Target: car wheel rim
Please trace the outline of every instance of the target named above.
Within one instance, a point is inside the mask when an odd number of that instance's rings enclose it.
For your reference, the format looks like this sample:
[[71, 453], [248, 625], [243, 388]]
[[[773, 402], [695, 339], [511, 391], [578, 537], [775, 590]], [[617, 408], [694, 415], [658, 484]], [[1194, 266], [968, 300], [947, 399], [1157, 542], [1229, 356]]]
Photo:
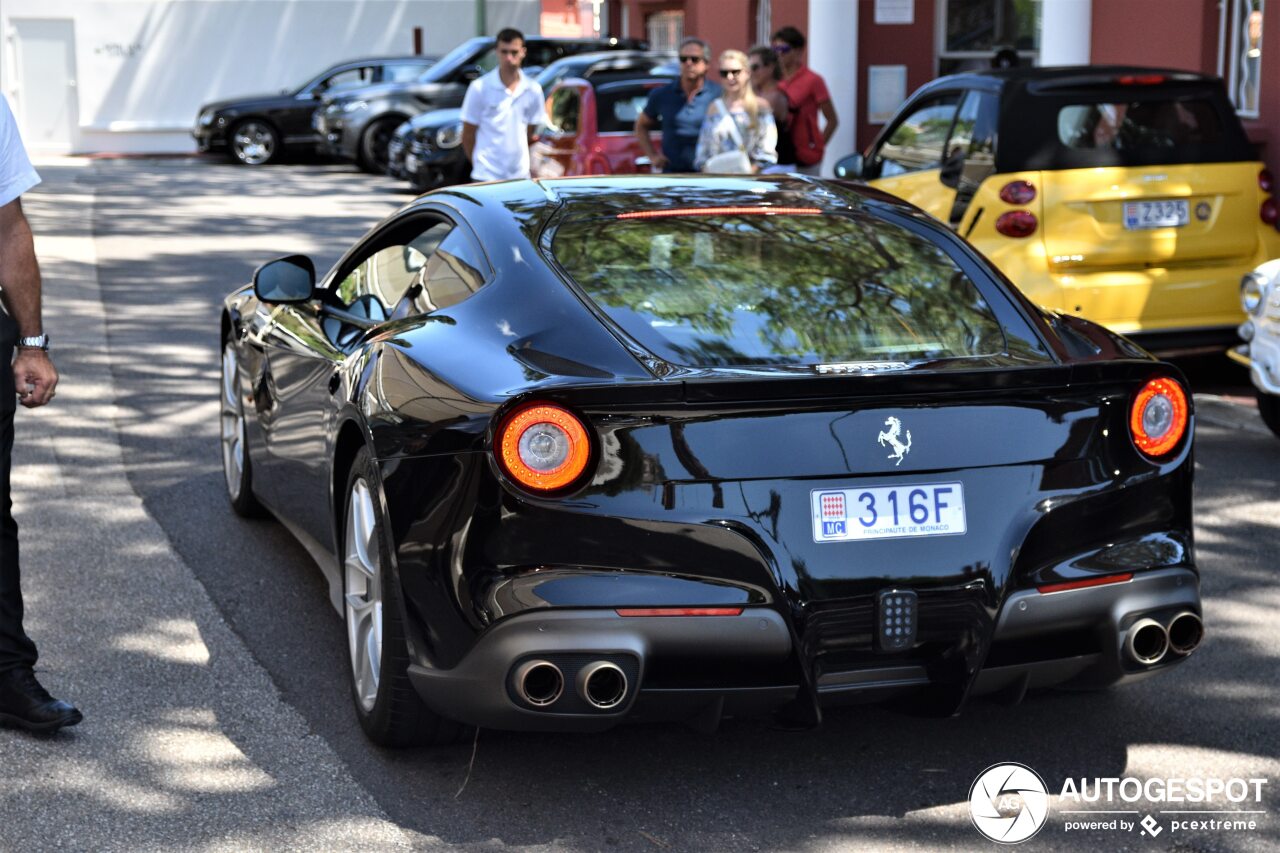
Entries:
[[363, 479], [357, 479], [349, 496], [345, 529], [345, 611], [355, 692], [362, 708], [367, 712], [371, 711], [377, 698], [383, 635], [382, 588], [375, 513], [369, 488]]
[[237, 158], [248, 165], [257, 165], [265, 162], [274, 154], [275, 140], [273, 132], [266, 126], [258, 122], [247, 122], [237, 128], [233, 142]]
[[229, 344], [223, 348], [221, 402], [221, 442], [224, 474], [229, 495], [232, 500], [239, 499], [243, 478], [246, 429], [242, 402], [239, 396], [238, 369], [234, 347]]

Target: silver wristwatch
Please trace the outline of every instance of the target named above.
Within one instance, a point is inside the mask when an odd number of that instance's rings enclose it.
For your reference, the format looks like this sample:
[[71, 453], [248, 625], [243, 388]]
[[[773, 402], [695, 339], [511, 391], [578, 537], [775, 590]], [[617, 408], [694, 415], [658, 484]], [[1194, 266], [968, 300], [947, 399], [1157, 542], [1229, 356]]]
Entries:
[[43, 333], [39, 335], [27, 337], [19, 337], [18, 344], [19, 348], [40, 349], [47, 352], [50, 344], [50, 335]]

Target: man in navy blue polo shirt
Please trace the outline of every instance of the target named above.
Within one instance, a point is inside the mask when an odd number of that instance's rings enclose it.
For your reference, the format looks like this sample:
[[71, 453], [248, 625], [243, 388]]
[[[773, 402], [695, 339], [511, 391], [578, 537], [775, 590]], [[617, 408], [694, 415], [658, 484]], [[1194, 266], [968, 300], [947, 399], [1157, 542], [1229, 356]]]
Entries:
[[[694, 159], [698, 137], [709, 105], [722, 96], [721, 86], [706, 81], [710, 51], [708, 42], [694, 37], [687, 37], [681, 41], [679, 52], [681, 74], [678, 80], [653, 90], [644, 109], [635, 122], [635, 133], [641, 149], [650, 160], [654, 172], [695, 172]], [[649, 134], [660, 120], [661, 131], [661, 152], [654, 152]]]

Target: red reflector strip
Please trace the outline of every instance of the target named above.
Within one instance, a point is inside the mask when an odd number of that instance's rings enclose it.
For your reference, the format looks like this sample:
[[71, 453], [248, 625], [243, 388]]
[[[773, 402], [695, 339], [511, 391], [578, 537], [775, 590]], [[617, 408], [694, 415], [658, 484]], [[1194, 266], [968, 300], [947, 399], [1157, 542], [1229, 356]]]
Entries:
[[1044, 594], [1126, 582], [1133, 578], [1133, 572], [1121, 574], [1102, 576], [1067, 582], [1044, 585], [1036, 587], [1040, 593]]
[[1116, 78], [1116, 82], [1122, 85], [1156, 85], [1164, 83], [1167, 79], [1165, 75], [1153, 74], [1147, 75], [1123, 75]]
[[633, 211], [616, 215], [618, 220], [702, 216], [759, 215], [821, 215], [822, 211], [817, 208], [746, 206], [726, 207], [677, 208], [660, 210]]
[[673, 608], [621, 608], [616, 610], [617, 615], [625, 617], [657, 617], [680, 616], [737, 616], [742, 614], [744, 607], [709, 607], [703, 608], [675, 607]]

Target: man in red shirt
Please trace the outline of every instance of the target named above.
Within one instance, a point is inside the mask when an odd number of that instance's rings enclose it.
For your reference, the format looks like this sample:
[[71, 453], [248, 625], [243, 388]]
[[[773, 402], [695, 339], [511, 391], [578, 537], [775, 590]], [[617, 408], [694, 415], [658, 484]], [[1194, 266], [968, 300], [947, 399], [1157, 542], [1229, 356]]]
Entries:
[[[786, 26], [776, 31], [771, 40], [771, 47], [778, 57], [783, 76], [779, 86], [789, 101], [791, 119], [788, 133], [794, 146], [796, 171], [806, 174], [817, 175], [828, 142], [838, 126], [837, 115], [823, 78], [804, 65], [806, 39], [799, 30], [791, 26]], [[820, 131], [818, 119], [819, 111], [825, 119], [825, 125]], [[786, 146], [779, 144], [779, 152], [786, 150]]]

